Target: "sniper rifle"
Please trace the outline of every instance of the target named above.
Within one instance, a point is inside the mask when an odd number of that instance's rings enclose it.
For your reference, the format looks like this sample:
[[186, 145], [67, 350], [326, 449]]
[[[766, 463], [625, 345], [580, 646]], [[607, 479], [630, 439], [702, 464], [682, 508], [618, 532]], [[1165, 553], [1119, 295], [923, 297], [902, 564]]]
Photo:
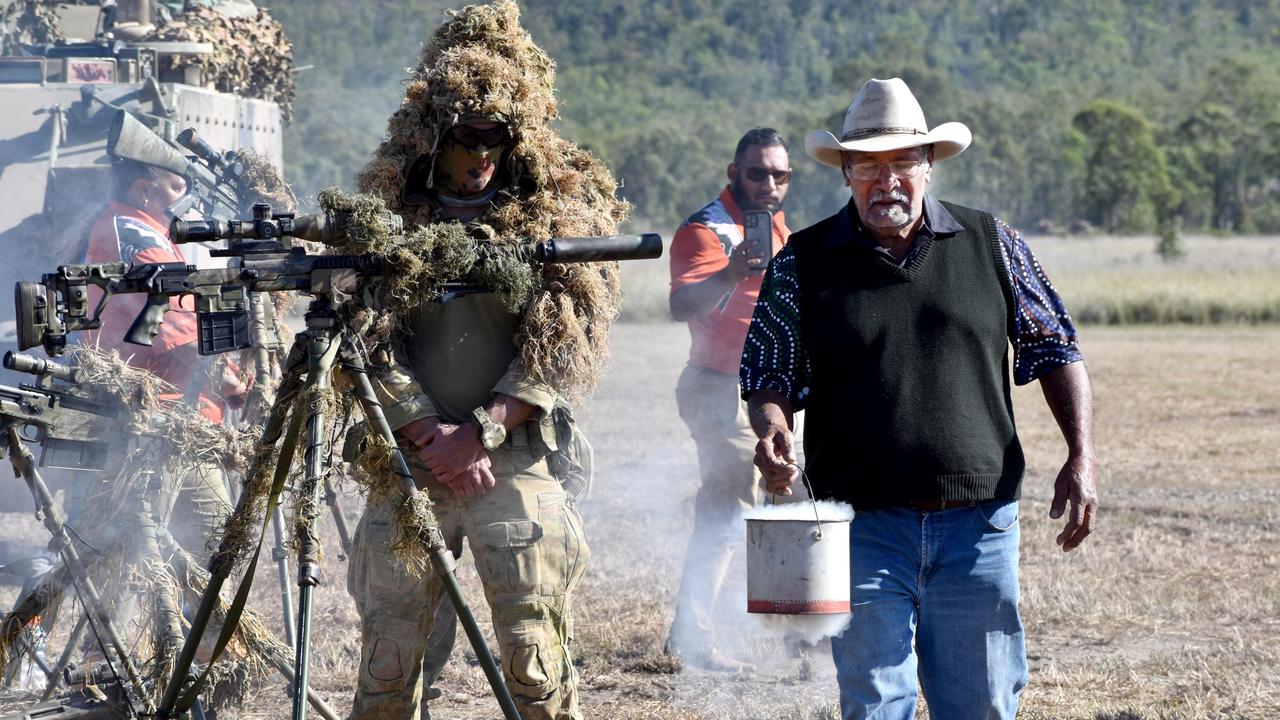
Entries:
[[[124, 337], [131, 344], [150, 345], [170, 307], [169, 297], [194, 295], [198, 326], [198, 352], [205, 356], [251, 347], [251, 292], [292, 291], [310, 294], [353, 293], [367, 280], [396, 273], [383, 258], [372, 255], [314, 255], [292, 242], [294, 237], [327, 244], [338, 240], [340, 221], [331, 215], [272, 214], [266, 203], [256, 203], [252, 220], [222, 222], [215, 217], [197, 221], [173, 220], [170, 233], [173, 243], [227, 241], [227, 248], [213, 251], [212, 256], [237, 258], [236, 267], [202, 269], [183, 263], [112, 263], [63, 265], [36, 282], [18, 282], [15, 291], [19, 349], [41, 346], [54, 357], [65, 352], [68, 333], [100, 328], [102, 313], [113, 294], [146, 293], [146, 304]], [[505, 254], [532, 263], [571, 263], [655, 258], [661, 255], [662, 242], [657, 233], [528, 241], [508, 246], [477, 242], [479, 262]], [[463, 280], [445, 284], [443, 289], [453, 295], [486, 290]], [[102, 298], [90, 309], [89, 286], [100, 288]]]
[[16, 426], [23, 441], [42, 446], [39, 466], [79, 470], [98, 471], [106, 468], [110, 444], [105, 438], [112, 437], [119, 424], [121, 411], [118, 405], [100, 401], [64, 386], [55, 386], [52, 381], [57, 379], [73, 385], [76, 381], [76, 369], [47, 359], [10, 351], [4, 355], [4, 368], [36, 375], [37, 383], [16, 386], [0, 385], [0, 417], [6, 425]]
[[198, 136], [194, 128], [184, 129], [173, 142], [157, 133], [132, 114], [120, 109], [113, 120], [107, 139], [107, 149], [112, 156], [161, 168], [183, 177], [187, 182], [188, 192], [167, 209], [172, 216], [180, 217], [195, 209], [203, 216], [226, 220], [241, 217], [246, 209], [247, 199], [253, 196], [246, 171], [247, 166], [241, 154], [231, 151], [220, 153]]

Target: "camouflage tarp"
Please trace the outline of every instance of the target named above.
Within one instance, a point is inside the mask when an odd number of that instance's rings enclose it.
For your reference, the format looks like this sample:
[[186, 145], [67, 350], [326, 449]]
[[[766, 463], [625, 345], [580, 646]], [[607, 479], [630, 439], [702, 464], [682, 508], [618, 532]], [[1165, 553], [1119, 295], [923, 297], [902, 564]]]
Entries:
[[[215, 51], [208, 56], [168, 56], [168, 65], [160, 70], [179, 70], [190, 64], [199, 64], [203, 70], [205, 83], [220, 91], [273, 102], [279, 105], [286, 120], [290, 120], [295, 94], [292, 47], [281, 26], [264, 9], [248, 16], [249, 3], [235, 4], [236, 12], [224, 12], [214, 8], [201, 6], [166, 21], [162, 20], [144, 40], [210, 43]], [[76, 4], [96, 5], [100, 3], [81, 0], [16, 0], [0, 11], [0, 21], [4, 26], [0, 50], [6, 55], [22, 54], [24, 48], [47, 44], [55, 44], [65, 39], [56, 12], [57, 5]]]

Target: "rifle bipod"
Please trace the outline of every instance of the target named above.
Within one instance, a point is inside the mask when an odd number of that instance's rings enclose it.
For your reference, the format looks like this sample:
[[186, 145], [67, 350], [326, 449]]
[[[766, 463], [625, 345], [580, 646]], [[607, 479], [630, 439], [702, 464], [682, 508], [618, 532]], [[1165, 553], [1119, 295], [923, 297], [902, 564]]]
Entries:
[[148, 700], [142, 679], [113, 623], [111, 615], [75, 546], [67, 530], [64, 517], [52, 495], [36, 467], [33, 455], [22, 442], [18, 426], [6, 421], [3, 425], [4, 441], [14, 472], [25, 481], [42, 515], [45, 526], [52, 536], [51, 549], [59, 554], [84, 605], [85, 612], [99, 640], [104, 657], [110, 658], [113, 653], [124, 672], [129, 688], [144, 705], [146, 712], [154, 709]]
[[[286, 357], [277, 394], [269, 410], [236, 509], [228, 519], [227, 528], [256, 522], [254, 496], [261, 497], [263, 489], [249, 485], [266, 482], [266, 470], [274, 460], [273, 478], [258, 542], [227, 616], [210, 665], [217, 660], [243, 610], [268, 523], [273, 516], [295, 455], [305, 416], [304, 471], [301, 483], [296, 487], [295, 544], [298, 557], [298, 607], [294, 637], [296, 674], [292, 691], [292, 720], [306, 720], [313, 592], [320, 581], [319, 540], [315, 527], [320, 489], [328, 483], [332, 451], [328, 433], [329, 397], [335, 364], [340, 365], [354, 385], [354, 395], [363, 412], [370, 431], [379, 435], [391, 450], [392, 468], [407, 502], [419, 492], [367, 375], [364, 356], [356, 347], [326, 294], [316, 294], [305, 315], [305, 329], [299, 333]], [[162, 720], [182, 716], [200, 691], [204, 675], [189, 687], [184, 683], [224, 585], [238, 561], [238, 548], [229, 544], [227, 535], [209, 563], [210, 579], [156, 716]], [[438, 531], [434, 533], [427, 549], [434, 571], [442, 582], [506, 719], [521, 720], [498, 666], [464, 597], [454, 571], [456, 566]]]
[[[155, 711], [148, 692], [156, 689], [142, 678], [114, 622], [112, 610], [104, 600], [88, 569], [92, 563], [82, 558], [72, 540], [73, 530], [66, 524], [65, 515], [45, 483], [30, 452], [22, 442], [16, 423], [0, 421], [0, 450], [7, 454], [16, 474], [26, 481], [52, 539], [51, 547], [62, 555], [62, 572], [78, 594], [83, 607], [69, 639], [51, 672], [46, 672], [49, 680], [39, 703], [14, 716], [0, 720], [27, 720], [53, 716], [88, 720], [124, 720], [148, 716]], [[130, 486], [123, 511], [138, 531], [111, 550], [128, 554], [127, 564], [149, 568], [167, 566], [177, 578], [190, 578], [203, 572], [155, 517], [149, 498], [154, 494], [155, 473], [145, 473], [147, 480]], [[156, 648], [172, 658], [183, 644], [179, 604], [169, 585], [163, 583], [137, 591], [139, 600], [154, 605], [153, 641]], [[71, 661], [85, 630], [90, 630], [107, 663], [76, 667]], [[70, 697], [52, 699], [63, 680], [68, 688], [88, 680], [108, 693], [106, 702]], [[262, 658], [292, 684], [296, 676], [286, 653], [261, 652]], [[307, 699], [325, 720], [340, 720], [337, 714], [313, 691], [307, 690]], [[203, 720], [204, 712], [198, 700], [190, 706], [192, 720]], [[277, 641], [266, 635], [261, 643], [274, 645]]]
[[[0, 428], [4, 435], [3, 443], [15, 473], [26, 482], [52, 540], [50, 546], [62, 557], [62, 568], [80, 600], [83, 610], [59, 659], [53, 668], [44, 668], [48, 681], [40, 703], [14, 717], [33, 718], [56, 714], [60, 717], [130, 719], [153, 714], [155, 707], [146, 685], [113, 619], [114, 613], [102, 596], [88, 569], [88, 565], [74, 545], [64, 514], [38, 470], [31, 452], [25, 447], [15, 422], [2, 422]], [[156, 522], [150, 502], [152, 473], [146, 473], [147, 481], [134, 484], [127, 492], [127, 509], [139, 534], [125, 545], [138, 567], [162, 567], [161, 538], [167, 541], [171, 551], [178, 546], [164, 527]], [[157, 590], [141, 594], [154, 603], [156, 649], [173, 655], [183, 641], [178, 600], [170, 586], [161, 583]], [[50, 700], [65, 677], [69, 686], [86, 682], [109, 691], [103, 702], [93, 701], [81, 708], [74, 698]], [[86, 627], [90, 630], [105, 662], [97, 667], [73, 668], [70, 660]], [[196, 705], [197, 714], [203, 717], [203, 709]]]

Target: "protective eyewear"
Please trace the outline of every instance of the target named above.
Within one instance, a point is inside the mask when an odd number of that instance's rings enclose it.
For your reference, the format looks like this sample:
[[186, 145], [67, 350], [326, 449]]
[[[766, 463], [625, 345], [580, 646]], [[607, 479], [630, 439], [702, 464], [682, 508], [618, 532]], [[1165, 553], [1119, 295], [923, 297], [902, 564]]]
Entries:
[[864, 181], [877, 179], [881, 174], [883, 168], [888, 167], [891, 175], [899, 179], [913, 178], [918, 175], [922, 168], [927, 165], [927, 158], [919, 158], [921, 159], [897, 161], [889, 163], [883, 163], [865, 162], [852, 164], [852, 175], [855, 180]]
[[748, 180], [757, 183], [764, 182], [767, 177], [772, 177], [776, 185], [784, 185], [790, 182], [792, 175], [792, 171], [785, 171], [777, 170], [771, 171], [764, 168], [756, 167], [751, 167], [743, 169]]
[[505, 145], [510, 139], [510, 134], [506, 126], [498, 126], [482, 129], [465, 125], [459, 125], [452, 128], [451, 133], [453, 140], [463, 147], [472, 148], [478, 147], [493, 148]]

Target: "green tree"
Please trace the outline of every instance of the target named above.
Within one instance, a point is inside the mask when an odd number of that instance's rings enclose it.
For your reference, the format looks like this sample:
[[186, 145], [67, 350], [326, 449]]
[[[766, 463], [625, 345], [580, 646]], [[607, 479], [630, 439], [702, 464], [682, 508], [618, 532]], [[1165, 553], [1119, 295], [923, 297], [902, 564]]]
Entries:
[[[641, 223], [670, 230], [723, 184], [723, 168], [739, 135], [751, 127], [771, 124], [791, 140], [795, 181], [787, 202], [790, 223], [800, 227], [831, 213], [848, 198], [837, 174], [803, 155], [803, 137], [811, 128], [839, 129], [845, 107], [866, 78], [901, 76], [914, 88], [930, 122], [963, 121], [974, 131], [974, 146], [937, 173], [939, 195], [992, 210], [1021, 228], [1097, 215], [1104, 162], [1092, 137], [1071, 121], [1098, 99], [1113, 99], [1140, 111], [1165, 158], [1170, 192], [1148, 191], [1114, 210], [1103, 226], [1147, 230], [1177, 214], [1186, 230], [1280, 231], [1280, 63], [1280, 0], [1078, 0], [917, 0], [887, 13], [879, 0], [599, 0], [593, 3], [520, 0], [526, 27], [557, 62], [562, 132], [612, 164]], [[294, 41], [297, 64], [314, 66], [298, 76], [297, 118], [285, 132], [287, 174], [305, 195], [334, 182], [349, 186], [382, 136], [419, 51], [454, 0], [405, 3], [382, 0], [272, 0], [271, 9]], [[1231, 118], [1233, 138], [1209, 122], [1215, 114]]]
[[1154, 230], [1158, 218], [1166, 217], [1175, 207], [1175, 192], [1169, 179], [1164, 154], [1155, 142], [1152, 126], [1137, 110], [1113, 101], [1095, 101], [1074, 116], [1072, 125], [1086, 137], [1091, 149], [1086, 161], [1086, 176], [1082, 194], [1083, 204], [1090, 220], [1112, 232], [1137, 232]]

